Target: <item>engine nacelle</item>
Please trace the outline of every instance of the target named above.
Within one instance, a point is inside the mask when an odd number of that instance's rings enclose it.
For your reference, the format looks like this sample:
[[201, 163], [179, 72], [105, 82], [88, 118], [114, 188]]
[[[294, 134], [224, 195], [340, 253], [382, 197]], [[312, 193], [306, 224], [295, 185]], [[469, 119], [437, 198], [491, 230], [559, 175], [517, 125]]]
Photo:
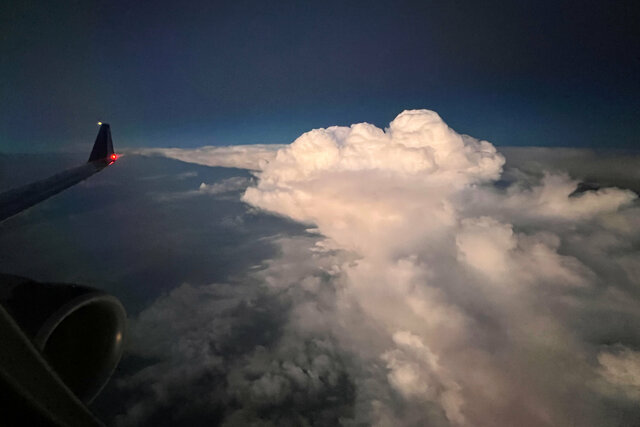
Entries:
[[71, 284], [57, 284], [36, 282], [22, 277], [3, 275], [0, 287], [0, 302], [69, 389], [83, 402], [88, 403], [94, 399], [107, 382], [118, 364], [123, 352], [126, 329], [126, 313], [122, 305], [116, 298], [101, 291], [88, 287]]

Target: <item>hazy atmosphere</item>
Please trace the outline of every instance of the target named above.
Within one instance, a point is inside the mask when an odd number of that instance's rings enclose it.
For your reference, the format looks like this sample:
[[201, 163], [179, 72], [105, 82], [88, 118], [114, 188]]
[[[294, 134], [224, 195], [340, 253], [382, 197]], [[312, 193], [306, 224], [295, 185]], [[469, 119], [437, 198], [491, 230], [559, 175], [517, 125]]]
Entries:
[[629, 2], [442, 3], [441, 2], [277, 2], [108, 3], [96, 2], [63, 3], [10, 2], [2, 15], [2, 113], [0, 117], [0, 192], [86, 162], [99, 120], [110, 122], [118, 161], [102, 172], [0, 225], [0, 271], [37, 280], [87, 284], [115, 295], [128, 311], [128, 335], [124, 357], [104, 390], [89, 407], [107, 426], [628, 426], [640, 424], [640, 121], [640, 43], [637, 6]]

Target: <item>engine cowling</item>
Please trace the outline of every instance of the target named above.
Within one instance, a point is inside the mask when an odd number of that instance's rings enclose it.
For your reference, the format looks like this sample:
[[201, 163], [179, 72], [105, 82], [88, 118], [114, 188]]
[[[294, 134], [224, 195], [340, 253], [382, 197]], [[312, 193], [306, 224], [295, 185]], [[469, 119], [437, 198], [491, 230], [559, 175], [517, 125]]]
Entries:
[[43, 283], [16, 276], [2, 276], [0, 291], [0, 302], [66, 385], [79, 399], [89, 404], [98, 394], [107, 382], [118, 364], [123, 352], [126, 330], [126, 312], [118, 299], [97, 289], [73, 284]]

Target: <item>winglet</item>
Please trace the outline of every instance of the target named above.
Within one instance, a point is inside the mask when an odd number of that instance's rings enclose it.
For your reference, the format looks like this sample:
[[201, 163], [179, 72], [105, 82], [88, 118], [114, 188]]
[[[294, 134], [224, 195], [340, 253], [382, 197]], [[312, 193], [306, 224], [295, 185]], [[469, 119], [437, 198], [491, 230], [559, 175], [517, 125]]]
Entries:
[[114, 153], [109, 123], [102, 123], [97, 136], [90, 156], [88, 162], [92, 162], [98, 160], [102, 160], [111, 161], [116, 160], [111, 156], [115, 154]]

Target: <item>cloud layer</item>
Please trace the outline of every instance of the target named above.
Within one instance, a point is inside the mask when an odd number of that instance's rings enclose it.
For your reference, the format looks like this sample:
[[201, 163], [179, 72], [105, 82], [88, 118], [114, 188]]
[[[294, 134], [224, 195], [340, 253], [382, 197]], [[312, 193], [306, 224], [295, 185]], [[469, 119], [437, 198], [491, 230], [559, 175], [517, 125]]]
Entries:
[[[122, 382], [123, 388], [148, 390], [118, 421], [125, 426], [151, 420], [165, 408], [182, 408], [182, 420], [199, 411], [213, 420], [230, 425], [404, 425], [505, 426], [615, 425], [638, 416], [640, 325], [640, 213], [635, 192], [612, 187], [575, 193], [578, 181], [554, 170], [510, 170], [503, 175], [505, 159], [490, 143], [454, 132], [431, 110], [404, 111], [384, 130], [365, 123], [310, 131], [257, 166], [254, 155], [231, 161], [257, 170], [257, 183], [246, 190], [242, 199], [251, 206], [313, 226], [308, 237], [280, 237], [274, 241], [282, 253], [234, 284], [195, 288], [185, 284], [144, 311], [133, 324], [133, 352], [158, 362]], [[179, 152], [176, 158], [193, 162], [203, 151]], [[198, 163], [213, 164], [208, 148]], [[181, 390], [189, 390], [190, 401], [180, 403]]]
[[191, 163], [214, 167], [226, 167], [253, 170], [259, 170], [271, 160], [276, 154], [277, 150], [283, 147], [282, 145], [272, 144], [256, 144], [254, 145], [224, 146], [206, 146], [194, 149], [166, 148], [153, 148], [125, 150], [125, 154], [151, 156], [164, 156]]

